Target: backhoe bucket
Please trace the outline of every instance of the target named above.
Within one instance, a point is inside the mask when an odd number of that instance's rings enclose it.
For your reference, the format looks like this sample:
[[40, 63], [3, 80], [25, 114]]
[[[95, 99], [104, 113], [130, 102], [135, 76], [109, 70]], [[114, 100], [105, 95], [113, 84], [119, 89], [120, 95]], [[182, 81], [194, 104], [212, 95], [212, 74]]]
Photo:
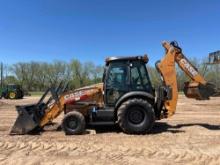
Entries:
[[39, 112], [40, 112], [38, 107], [35, 105], [28, 105], [26, 106], [16, 106], [16, 109], [18, 113], [18, 116], [11, 130], [10, 135], [19, 135], [28, 134], [35, 131], [33, 130], [37, 130], [38, 127], [39, 129], [39, 114], [36, 113]]
[[205, 85], [199, 84], [195, 82], [186, 82], [184, 88], [184, 92], [185, 96], [189, 98], [193, 98], [199, 100], [208, 100], [210, 96], [212, 96], [215, 92], [215, 88], [213, 84], [208, 83]]

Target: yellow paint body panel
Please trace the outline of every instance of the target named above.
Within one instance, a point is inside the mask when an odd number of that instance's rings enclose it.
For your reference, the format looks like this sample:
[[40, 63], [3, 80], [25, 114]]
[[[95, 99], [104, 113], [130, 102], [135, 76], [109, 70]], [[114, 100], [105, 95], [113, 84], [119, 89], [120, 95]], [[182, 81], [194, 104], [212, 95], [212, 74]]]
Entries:
[[[103, 83], [99, 83], [91, 86], [87, 86], [83, 88], [82, 88], [72, 91], [62, 94], [59, 99], [59, 102], [49, 105], [47, 111], [46, 109], [46, 113], [41, 121], [40, 126], [42, 127], [53, 120], [54, 119], [62, 113], [66, 105], [67, 104], [74, 105], [69, 107], [73, 110], [81, 111], [80, 112], [84, 115], [86, 115], [88, 111], [88, 110], [92, 108], [92, 106], [103, 107], [104, 105], [102, 94], [103, 92]], [[78, 106], [77, 108], [77, 102], [80, 102], [78, 101], [91, 102], [95, 105], [89, 105]]]

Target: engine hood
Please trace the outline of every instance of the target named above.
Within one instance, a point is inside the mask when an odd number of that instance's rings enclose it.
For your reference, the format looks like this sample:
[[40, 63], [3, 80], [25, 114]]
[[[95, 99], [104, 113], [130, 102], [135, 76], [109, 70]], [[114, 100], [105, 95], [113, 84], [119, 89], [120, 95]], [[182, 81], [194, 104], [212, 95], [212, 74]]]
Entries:
[[99, 83], [95, 84], [87, 86], [80, 88], [79, 88], [73, 91], [75, 92], [83, 90], [87, 90], [96, 89], [101, 89], [99, 90], [103, 91], [103, 83]]

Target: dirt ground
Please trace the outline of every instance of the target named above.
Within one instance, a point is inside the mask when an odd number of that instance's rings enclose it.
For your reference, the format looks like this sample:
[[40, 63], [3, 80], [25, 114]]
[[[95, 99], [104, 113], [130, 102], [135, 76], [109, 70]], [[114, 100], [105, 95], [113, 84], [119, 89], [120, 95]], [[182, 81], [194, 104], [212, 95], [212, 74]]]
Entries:
[[[171, 118], [165, 120], [157, 121], [151, 134], [145, 135], [126, 135], [116, 128], [111, 127], [92, 129], [88, 130], [88, 134], [77, 136], [65, 136], [63, 132], [55, 128], [49, 128], [40, 135], [10, 136], [8, 134], [17, 116], [15, 109], [15, 105], [19, 105], [33, 103], [37, 101], [38, 97], [27, 97], [22, 100], [0, 100], [0, 164], [14, 164], [19, 165], [28, 164], [32, 164], [36, 165], [41, 164], [119, 164], [205, 164], [220, 164], [220, 98], [212, 98], [208, 101], [200, 101], [190, 100], [180, 95], [176, 114]], [[55, 122], [60, 123], [62, 115]]]

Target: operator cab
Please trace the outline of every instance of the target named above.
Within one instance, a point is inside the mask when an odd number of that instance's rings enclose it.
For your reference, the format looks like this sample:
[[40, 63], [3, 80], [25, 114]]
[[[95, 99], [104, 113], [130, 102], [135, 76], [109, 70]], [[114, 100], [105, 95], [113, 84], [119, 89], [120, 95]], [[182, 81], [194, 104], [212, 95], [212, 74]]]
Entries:
[[148, 59], [147, 55], [143, 55], [145, 56], [127, 57], [111, 57], [106, 59], [106, 64], [104, 73], [103, 77], [104, 89], [105, 94], [104, 97], [105, 105], [110, 106], [114, 106], [119, 99], [125, 94], [132, 91], [141, 91], [154, 95], [154, 94], [151, 82], [149, 78], [148, 72], [146, 66]]
[[7, 89], [18, 90], [16, 89], [21, 89], [21, 86], [20, 85], [12, 84], [8, 84], [7, 87]]

